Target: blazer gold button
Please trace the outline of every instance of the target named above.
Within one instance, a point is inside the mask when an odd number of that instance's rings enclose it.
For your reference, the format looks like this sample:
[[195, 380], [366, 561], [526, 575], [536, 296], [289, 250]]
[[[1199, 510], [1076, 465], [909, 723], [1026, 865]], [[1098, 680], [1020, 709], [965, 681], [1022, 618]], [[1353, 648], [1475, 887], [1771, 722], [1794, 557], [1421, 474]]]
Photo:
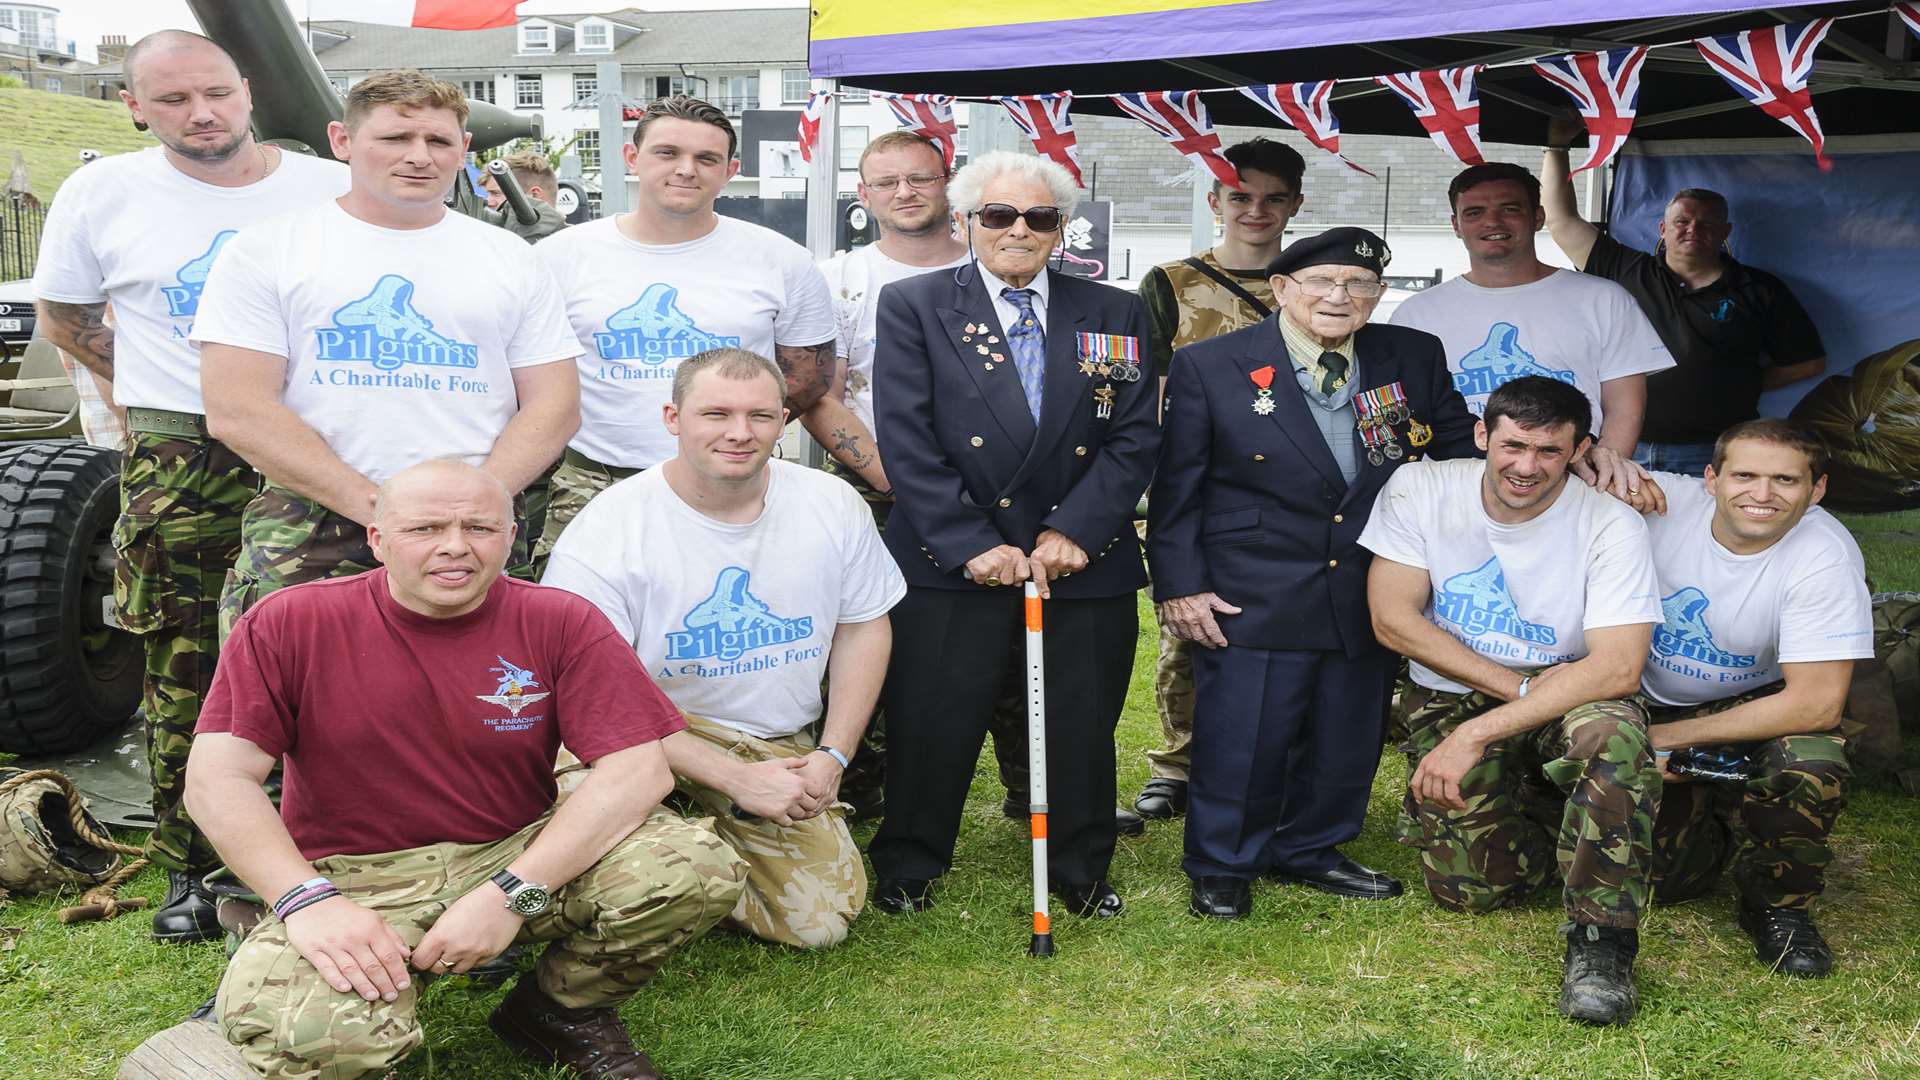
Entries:
[[1002, 498], [998, 503], [999, 507], [1004, 508], [1010, 508], [1012, 504], [1011, 498]]
[[1328, 564], [1329, 568], [1337, 568], [1338, 564], [1338, 559], [1329, 559]]
[[1263, 462], [1265, 458], [1264, 454], [1257, 453], [1253, 455], [1252, 460], [1256, 462]]
[[1339, 524], [1343, 522], [1343, 515], [1339, 514], [1335, 514], [1332, 519], [1335, 524]]
[[970, 438], [970, 444], [974, 447], [982, 447], [984, 444], [984, 439], [977, 435]]
[[1076, 446], [1073, 453], [1077, 456], [1085, 456], [1087, 452], [1087, 448], [1084, 446]]

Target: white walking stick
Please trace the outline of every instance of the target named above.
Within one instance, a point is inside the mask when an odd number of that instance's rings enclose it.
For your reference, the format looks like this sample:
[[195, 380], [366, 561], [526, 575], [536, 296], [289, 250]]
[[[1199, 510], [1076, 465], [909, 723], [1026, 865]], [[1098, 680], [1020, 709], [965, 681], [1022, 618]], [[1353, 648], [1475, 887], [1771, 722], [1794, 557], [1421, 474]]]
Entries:
[[1030, 580], [1025, 583], [1024, 596], [1026, 633], [1028, 740], [1030, 779], [1030, 811], [1034, 889], [1033, 932], [1028, 954], [1038, 957], [1051, 956], [1054, 952], [1048, 909], [1047, 817], [1048, 813], [1046, 781], [1047, 769], [1042, 603], [1036, 584]]

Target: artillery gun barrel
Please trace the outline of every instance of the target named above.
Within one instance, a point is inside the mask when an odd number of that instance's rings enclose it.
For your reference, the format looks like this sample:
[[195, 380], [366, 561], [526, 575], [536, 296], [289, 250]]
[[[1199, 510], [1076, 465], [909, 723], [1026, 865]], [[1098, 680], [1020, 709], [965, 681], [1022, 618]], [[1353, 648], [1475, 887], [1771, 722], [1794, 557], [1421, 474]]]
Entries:
[[521, 226], [532, 226], [538, 222], [539, 214], [520, 187], [505, 159], [496, 158], [487, 163], [486, 168], [518, 222]]

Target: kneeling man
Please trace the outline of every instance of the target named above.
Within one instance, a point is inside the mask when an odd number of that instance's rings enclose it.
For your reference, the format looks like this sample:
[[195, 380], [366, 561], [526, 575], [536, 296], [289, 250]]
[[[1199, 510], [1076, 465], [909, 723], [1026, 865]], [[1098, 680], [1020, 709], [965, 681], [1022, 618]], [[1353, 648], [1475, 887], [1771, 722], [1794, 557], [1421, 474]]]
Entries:
[[1642, 675], [1657, 761], [1669, 768], [1654, 834], [1654, 896], [1663, 903], [1691, 899], [1705, 893], [1728, 863], [1734, 866], [1742, 926], [1755, 942], [1758, 958], [1776, 971], [1813, 978], [1829, 974], [1833, 956], [1809, 916], [1832, 856], [1826, 840], [1844, 803], [1849, 770], [1839, 724], [1854, 660], [1873, 657], [1871, 607], [1860, 550], [1845, 527], [1815, 506], [1825, 493], [1827, 450], [1814, 435], [1785, 420], [1759, 419], [1735, 425], [1720, 436], [1704, 478], [1654, 474], [1668, 493], [1669, 513], [1648, 519], [1665, 612]]
[[[1441, 907], [1478, 913], [1509, 905], [1546, 883], [1557, 861], [1569, 923], [1559, 1008], [1573, 1019], [1624, 1024], [1638, 1005], [1631, 970], [1648, 889], [1652, 826], [1661, 787], [1636, 690], [1660, 605], [1644, 522], [1630, 507], [1566, 475], [1589, 447], [1591, 415], [1587, 398], [1575, 387], [1543, 377], [1524, 377], [1493, 391], [1475, 435], [1488, 460], [1408, 463], [1389, 480], [1359, 541], [1377, 555], [1369, 576], [1369, 603], [1378, 640], [1409, 658], [1412, 686], [1402, 699], [1412, 773], [1408, 795], [1428, 889]], [[1558, 818], [1557, 836], [1540, 822]]]
[[[267, 598], [239, 621], [225, 648], [189, 757], [186, 801], [223, 859], [259, 896], [280, 898], [231, 959], [215, 1005], [223, 1032], [261, 1076], [350, 1078], [380, 1074], [423, 1041], [415, 1013], [420, 978], [465, 972], [521, 940], [554, 942], [490, 1017], [490, 1026], [521, 1054], [596, 1078], [656, 1078], [651, 1062], [633, 1046], [616, 1013], [671, 953], [719, 920], [738, 900], [745, 868], [712, 831], [656, 810], [671, 783], [660, 741], [683, 724], [606, 619], [580, 598], [502, 577], [513, 536], [511, 498], [501, 481], [475, 467], [445, 459], [402, 470], [382, 486], [366, 533], [384, 569], [290, 588]], [[591, 766], [589, 778], [557, 806], [551, 764], [562, 740]], [[279, 815], [260, 787], [277, 760], [285, 767]]]
[[[610, 618], [672, 701], [686, 714], [687, 729], [664, 740], [668, 761], [681, 786], [717, 818], [719, 831], [749, 864], [748, 885], [729, 921], [764, 939], [807, 948], [837, 945], [865, 904], [866, 876], [838, 799], [839, 785], [878, 696], [892, 646], [888, 610], [905, 595], [906, 585], [858, 492], [829, 474], [769, 458], [787, 420], [782, 374], [770, 359], [728, 347], [683, 360], [662, 415], [677, 443], [676, 457], [606, 489], [581, 510], [555, 547], [543, 580], [586, 597]], [[822, 715], [821, 676], [831, 677], [824, 727], [817, 743], [811, 729]]]

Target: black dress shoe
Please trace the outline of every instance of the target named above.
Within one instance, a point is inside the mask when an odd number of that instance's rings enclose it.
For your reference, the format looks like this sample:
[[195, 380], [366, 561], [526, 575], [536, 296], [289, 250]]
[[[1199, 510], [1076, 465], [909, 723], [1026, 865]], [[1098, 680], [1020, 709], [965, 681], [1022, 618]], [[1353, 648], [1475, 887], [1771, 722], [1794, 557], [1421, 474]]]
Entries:
[[1055, 884], [1052, 891], [1061, 900], [1065, 909], [1079, 916], [1105, 919], [1120, 915], [1125, 907], [1122, 899], [1104, 879], [1088, 885]]
[[1145, 834], [1147, 830], [1145, 818], [1141, 815], [1123, 808], [1116, 808], [1115, 814], [1117, 831], [1119, 835], [1128, 836], [1140, 836]]
[[1018, 794], [1009, 793], [1003, 801], [1001, 812], [1007, 818], [1017, 820], [1024, 820], [1030, 816], [1030, 803], [1028, 794], [1023, 792]]
[[1222, 919], [1238, 919], [1247, 916], [1251, 909], [1250, 884], [1247, 880], [1235, 877], [1206, 875], [1193, 878], [1189, 911], [1193, 915]]
[[1277, 868], [1268, 872], [1267, 877], [1278, 882], [1305, 885], [1341, 897], [1369, 900], [1381, 900], [1400, 896], [1404, 890], [1401, 883], [1390, 876], [1371, 870], [1343, 856], [1334, 866], [1323, 870], [1306, 872], [1295, 872]]
[[1134, 810], [1142, 817], [1150, 819], [1167, 819], [1185, 814], [1188, 806], [1188, 782], [1171, 778], [1155, 777], [1147, 782], [1134, 803]]
[[168, 871], [169, 889], [161, 906], [155, 911], [152, 921], [152, 937], [157, 942], [186, 944], [220, 939], [223, 935], [213, 899], [201, 883], [198, 876], [178, 871]]
[[926, 910], [932, 906], [931, 880], [881, 877], [875, 882], [873, 905], [880, 910], [892, 914], [902, 914]]

